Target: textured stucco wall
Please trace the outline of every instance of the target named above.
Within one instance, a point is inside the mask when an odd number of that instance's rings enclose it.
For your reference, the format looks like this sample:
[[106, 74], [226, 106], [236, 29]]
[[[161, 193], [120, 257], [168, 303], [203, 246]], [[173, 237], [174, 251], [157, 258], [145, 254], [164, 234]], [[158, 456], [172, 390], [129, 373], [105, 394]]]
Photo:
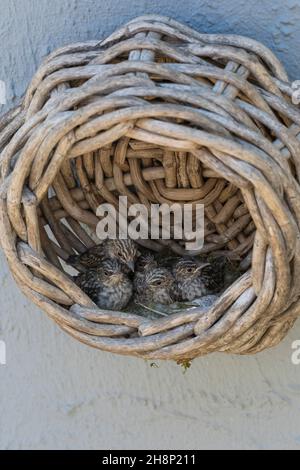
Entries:
[[[194, 362], [191, 369], [183, 376], [180, 367], [170, 363], [162, 363], [159, 368], [152, 368], [144, 361], [98, 352], [76, 342], [64, 334], [16, 290], [4, 260], [0, 254], [0, 339], [5, 340], [7, 347], [7, 366], [0, 366], [0, 449], [29, 448], [81, 449], [182, 448], [300, 448], [300, 366], [291, 365], [291, 342], [300, 338], [299, 322], [280, 347], [254, 357], [236, 357], [217, 354]], [[137, 0], [0, 0], [0, 79], [7, 81], [9, 104], [22, 95], [31, 76], [45, 54], [58, 46], [75, 41], [103, 37], [122, 23], [139, 14], [155, 12], [169, 15], [207, 32], [241, 33], [259, 39], [276, 51], [285, 64], [292, 78], [300, 78], [300, 29], [300, 0], [186, 0], [182, 1], [162, 0], [143, 1]]]

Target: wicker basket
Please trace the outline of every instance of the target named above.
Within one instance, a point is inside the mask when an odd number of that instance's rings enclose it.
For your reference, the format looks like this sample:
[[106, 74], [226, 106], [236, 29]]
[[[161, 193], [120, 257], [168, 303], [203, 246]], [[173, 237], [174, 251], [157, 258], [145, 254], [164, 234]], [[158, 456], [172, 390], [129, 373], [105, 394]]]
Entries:
[[[133, 20], [105, 40], [74, 44], [57, 50], [46, 59], [35, 75], [21, 104], [0, 119], [1, 181], [1, 242], [12, 273], [21, 290], [64, 330], [78, 340], [98, 349], [150, 359], [171, 359], [181, 361], [216, 351], [244, 354], [255, 353], [277, 344], [293, 325], [299, 312], [300, 270], [299, 232], [300, 210], [300, 111], [292, 102], [292, 86], [282, 65], [267, 48], [254, 40], [239, 36], [201, 34], [171, 19], [158, 16], [145, 16]], [[115, 204], [119, 195], [126, 195], [131, 203], [200, 202], [205, 204], [206, 232], [203, 253], [222, 252], [240, 259], [246, 271], [205, 314], [200, 308], [152, 321], [135, 314], [100, 310], [74, 283], [66, 271], [64, 262], [71, 253], [83, 251], [94, 244], [91, 234], [97, 224], [96, 209], [103, 200]], [[183, 253], [183, 244], [174, 240], [168, 243], [175, 252]], [[159, 250], [163, 242], [153, 242], [151, 246]]]

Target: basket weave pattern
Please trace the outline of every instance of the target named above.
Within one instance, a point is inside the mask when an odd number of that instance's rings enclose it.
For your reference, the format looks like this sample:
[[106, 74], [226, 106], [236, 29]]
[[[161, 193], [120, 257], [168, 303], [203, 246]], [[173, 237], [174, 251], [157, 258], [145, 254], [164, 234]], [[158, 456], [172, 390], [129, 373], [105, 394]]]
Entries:
[[[299, 222], [300, 218], [300, 111], [292, 102], [292, 86], [282, 65], [269, 49], [255, 41], [241, 36], [201, 34], [169, 18], [154, 16], [136, 18], [104, 40], [75, 44], [61, 48], [48, 56], [35, 75], [20, 105], [0, 118], [1, 212], [0, 226], [2, 246], [14, 278], [24, 293], [65, 331], [82, 342], [98, 349], [150, 359], [189, 359], [215, 351], [240, 354], [254, 353], [275, 345], [284, 337], [296, 320], [299, 310], [300, 278]], [[63, 260], [75, 252], [81, 252], [95, 244], [89, 231], [94, 231], [98, 221], [96, 210], [100, 203], [106, 201], [116, 205], [119, 194], [127, 196], [129, 203], [204, 203], [206, 217], [204, 253], [221, 252], [241, 259], [246, 271], [205, 314], [199, 308], [156, 320], [148, 320], [135, 314], [100, 310], [74, 283], [64, 268]], [[184, 253], [182, 242], [149, 241], [149, 246], [157, 251], [166, 243], [177, 253]]]

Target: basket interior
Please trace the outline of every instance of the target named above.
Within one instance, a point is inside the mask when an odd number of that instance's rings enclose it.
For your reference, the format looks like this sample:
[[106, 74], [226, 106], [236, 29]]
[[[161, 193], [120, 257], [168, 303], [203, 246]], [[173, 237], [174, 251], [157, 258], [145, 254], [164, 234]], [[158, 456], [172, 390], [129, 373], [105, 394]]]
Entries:
[[[240, 190], [207, 165], [191, 152], [161, 146], [125, 137], [96, 151], [64, 161], [52, 185], [40, 205], [40, 220], [41, 242], [44, 254], [52, 264], [69, 273], [75, 274], [65, 262], [70, 255], [83, 252], [88, 248], [100, 242], [96, 234], [96, 225], [99, 219], [95, 214], [100, 203], [108, 202], [118, 208], [118, 196], [127, 196], [129, 206], [133, 203], [141, 203], [149, 207], [150, 203], [163, 204], [181, 203], [204, 204], [205, 210], [204, 246], [199, 254], [216, 256], [223, 255], [239, 263], [242, 270], [246, 270], [251, 262], [251, 253], [255, 232], [255, 226]], [[171, 239], [145, 240], [137, 240], [140, 244], [156, 252], [171, 251], [179, 255], [186, 255], [185, 240], [172, 239], [172, 234]], [[204, 157], [210, 151], [206, 148], [201, 148]]]

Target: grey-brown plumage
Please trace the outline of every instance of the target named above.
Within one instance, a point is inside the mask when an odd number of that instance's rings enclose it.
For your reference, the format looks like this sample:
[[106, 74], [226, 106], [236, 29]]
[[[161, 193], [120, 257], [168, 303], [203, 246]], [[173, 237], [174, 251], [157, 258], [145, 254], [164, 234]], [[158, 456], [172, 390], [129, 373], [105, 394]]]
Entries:
[[177, 261], [173, 267], [172, 272], [175, 280], [172, 286], [172, 292], [171, 294], [176, 301], [186, 301], [184, 300], [192, 301], [193, 299], [201, 297], [210, 293], [208, 287], [205, 283], [204, 277], [201, 274], [202, 270], [209, 264], [205, 263], [200, 263], [192, 259], [183, 258]]
[[107, 259], [98, 264], [97, 268], [90, 269], [87, 271], [78, 275], [75, 279], [76, 284], [102, 309], [120, 310], [126, 307], [133, 293], [132, 284], [126, 273], [123, 272], [121, 263], [120, 263], [115, 259]]
[[172, 290], [172, 294], [176, 301], [182, 301], [186, 300], [190, 301], [203, 296], [217, 293], [222, 290], [224, 283], [225, 260], [222, 258], [215, 258], [209, 263], [191, 258], [182, 258], [174, 264], [172, 271], [175, 281]]
[[220, 292], [224, 288], [226, 271], [232, 271], [232, 267], [228, 260], [223, 256], [218, 257], [214, 257], [209, 260], [209, 264], [202, 269], [201, 274], [204, 283], [207, 289], [209, 294], [214, 294]]
[[159, 266], [153, 254], [149, 252], [145, 252], [147, 253], [142, 254], [137, 260], [135, 264], [135, 269], [133, 281], [133, 285], [135, 292], [140, 292], [144, 287], [144, 285], [146, 273], [155, 268]]
[[136, 290], [135, 295], [135, 301], [139, 303], [145, 304], [154, 303], [166, 304], [170, 304], [174, 301], [171, 295], [171, 290], [174, 280], [171, 272], [167, 268], [161, 267], [155, 267], [145, 272], [144, 278]]
[[77, 255], [71, 255], [66, 262], [81, 271], [84, 271], [88, 269], [97, 267], [104, 259], [115, 259], [120, 262], [123, 268], [124, 272], [134, 271], [136, 261], [139, 255], [139, 252], [136, 243], [130, 239], [107, 239], [100, 244], [93, 247], [81, 254]]

